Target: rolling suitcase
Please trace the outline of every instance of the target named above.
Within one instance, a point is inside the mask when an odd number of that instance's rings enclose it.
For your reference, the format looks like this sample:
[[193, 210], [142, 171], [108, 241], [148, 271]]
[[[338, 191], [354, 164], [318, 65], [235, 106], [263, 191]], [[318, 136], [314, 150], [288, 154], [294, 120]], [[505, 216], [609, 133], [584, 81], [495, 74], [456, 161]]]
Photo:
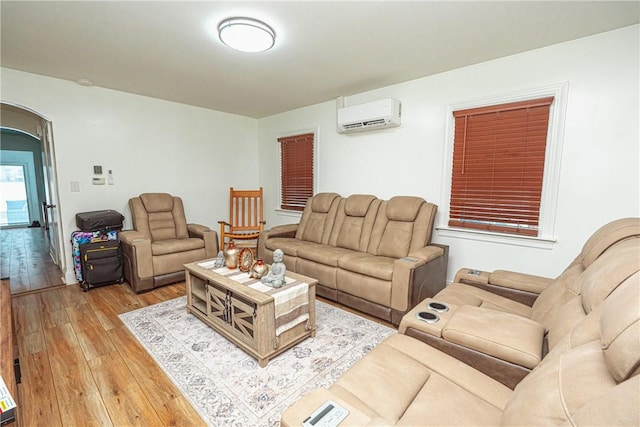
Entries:
[[71, 235], [72, 251], [75, 275], [78, 282], [82, 284], [83, 280], [80, 247], [88, 243], [101, 242], [112, 240], [118, 241], [117, 230], [103, 230], [99, 231], [90, 232], [80, 231], [74, 231]]
[[101, 242], [87, 243], [80, 246], [80, 255], [82, 275], [82, 280], [81, 284], [85, 292], [91, 288], [117, 283], [121, 284], [124, 280], [123, 272], [121, 246], [118, 240], [110, 240]]
[[78, 213], [76, 215], [76, 225], [81, 231], [92, 232], [90, 231], [109, 230], [113, 229], [116, 230], [121, 230], [123, 226], [124, 216], [116, 210], [100, 210], [98, 211], [94, 211]]

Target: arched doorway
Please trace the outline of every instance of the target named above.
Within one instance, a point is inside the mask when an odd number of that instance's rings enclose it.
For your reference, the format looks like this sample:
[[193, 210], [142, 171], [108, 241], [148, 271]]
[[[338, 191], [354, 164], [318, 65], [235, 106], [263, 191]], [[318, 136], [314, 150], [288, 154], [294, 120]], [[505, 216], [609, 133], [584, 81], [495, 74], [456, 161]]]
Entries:
[[[66, 272], [66, 267], [63, 240], [61, 234], [62, 228], [59, 221], [59, 213], [55, 155], [52, 123], [44, 116], [26, 107], [12, 104], [2, 101], [0, 105], [0, 127], [2, 131], [3, 138], [10, 135], [19, 135], [28, 136], [39, 143], [39, 149], [33, 149], [33, 167], [40, 165], [42, 172], [38, 175], [42, 178], [39, 183], [36, 177], [36, 190], [39, 206], [34, 207], [32, 202], [27, 208], [29, 219], [37, 217], [46, 234], [48, 245], [49, 254], [53, 262], [60, 271], [63, 283]], [[0, 149], [4, 151], [4, 144]], [[38, 162], [34, 158], [38, 156]]]

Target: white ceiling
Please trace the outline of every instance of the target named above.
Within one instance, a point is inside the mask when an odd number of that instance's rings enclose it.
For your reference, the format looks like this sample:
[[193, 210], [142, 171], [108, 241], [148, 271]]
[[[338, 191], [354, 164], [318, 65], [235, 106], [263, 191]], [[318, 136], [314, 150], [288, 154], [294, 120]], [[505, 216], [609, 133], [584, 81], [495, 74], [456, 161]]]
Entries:
[[[237, 2], [197, 1], [2, 1], [0, 5], [1, 21], [1, 66], [68, 80], [89, 79], [99, 86], [257, 118], [505, 56], [634, 24], [640, 22], [640, 1], [470, 1], [393, 1]], [[220, 20], [234, 16], [250, 16], [267, 22], [277, 33], [276, 45], [271, 51], [257, 54], [244, 54], [227, 48], [210, 31]]]

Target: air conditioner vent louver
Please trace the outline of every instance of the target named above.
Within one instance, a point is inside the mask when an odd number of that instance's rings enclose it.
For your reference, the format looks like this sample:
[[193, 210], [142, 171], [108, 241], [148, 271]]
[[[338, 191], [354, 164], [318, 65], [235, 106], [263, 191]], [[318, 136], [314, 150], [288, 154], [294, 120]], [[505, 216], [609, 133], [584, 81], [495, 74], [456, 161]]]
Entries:
[[401, 106], [399, 101], [391, 98], [359, 105], [342, 108], [338, 110], [338, 119], [337, 128], [339, 133], [346, 133], [400, 126], [401, 122]]

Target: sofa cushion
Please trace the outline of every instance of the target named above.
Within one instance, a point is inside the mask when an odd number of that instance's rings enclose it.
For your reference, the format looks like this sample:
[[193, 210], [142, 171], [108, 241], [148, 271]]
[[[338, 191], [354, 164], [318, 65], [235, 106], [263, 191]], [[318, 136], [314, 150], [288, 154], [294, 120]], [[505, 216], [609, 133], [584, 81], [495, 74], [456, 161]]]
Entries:
[[367, 252], [376, 255], [398, 258], [406, 257], [411, 250], [422, 248], [429, 243], [433, 218], [436, 212], [435, 205], [427, 204], [422, 198], [410, 196], [395, 196], [388, 201], [382, 202], [372, 230], [370, 242]]
[[600, 320], [602, 347], [607, 365], [612, 374], [617, 381], [622, 381], [628, 378], [633, 374], [638, 374], [640, 367], [640, 271], [625, 280], [619, 287], [619, 291], [614, 292], [603, 304]]
[[545, 360], [515, 388], [514, 393], [505, 410], [502, 421], [502, 425], [558, 425], [565, 421], [579, 408], [592, 399], [605, 393], [616, 385], [605, 365], [603, 356], [599, 341], [592, 341], [568, 352], [561, 357], [548, 362]]
[[161, 255], [154, 255], [152, 258], [154, 277], [156, 277], [168, 274], [184, 271], [184, 264], [206, 259], [206, 252], [204, 246], [203, 248]]
[[328, 213], [335, 199], [340, 197], [340, 195], [336, 193], [319, 193], [311, 198], [311, 208], [312, 212], [319, 213]]
[[617, 385], [602, 396], [592, 400], [573, 414], [571, 418], [571, 425], [578, 426], [636, 426], [640, 425], [640, 405], [637, 404], [640, 400], [640, 376], [635, 377]]
[[423, 199], [411, 196], [396, 196], [391, 198], [388, 202], [386, 215], [389, 220], [396, 221], [411, 222], [415, 220], [421, 207], [425, 202]]
[[[538, 365], [542, 357], [543, 340], [545, 331], [544, 326], [530, 319], [493, 309], [486, 309], [466, 305], [458, 308], [454, 315], [447, 322], [442, 330], [442, 337], [448, 341], [498, 358], [531, 369]], [[509, 328], [500, 328], [495, 325], [508, 324]]]
[[552, 309], [545, 318], [545, 325], [548, 329], [548, 343], [551, 350], [564, 335], [570, 331], [575, 325], [604, 301], [627, 277], [640, 270], [640, 259], [638, 252], [640, 239], [635, 238], [616, 243], [591, 264], [587, 269], [570, 284], [566, 288], [564, 293], [558, 297]]
[[576, 282], [580, 275], [584, 272], [584, 268], [582, 264], [578, 263], [567, 268], [542, 292], [538, 295], [531, 308], [531, 318], [543, 324], [548, 327], [548, 317], [552, 315], [555, 308], [567, 301], [567, 294], [572, 293], [571, 286]]
[[598, 305], [622, 282], [628, 277], [640, 270], [640, 255], [637, 249], [640, 247], [638, 238], [633, 238], [617, 243], [613, 246], [593, 262], [581, 276], [581, 287], [583, 307], [586, 313], [590, 312]]
[[[377, 278], [369, 275], [365, 275], [339, 268], [336, 272], [336, 288], [342, 292], [357, 297], [362, 300], [368, 301], [387, 308], [391, 307], [391, 301], [392, 287], [390, 281]], [[340, 296], [337, 302], [341, 302]], [[356, 306], [355, 309], [361, 309]]]
[[295, 236], [296, 240], [307, 241], [317, 243], [327, 243], [327, 241], [334, 223], [337, 206], [341, 198], [337, 193], [319, 193], [313, 196], [305, 206], [300, 223]]
[[454, 305], [469, 305], [498, 310], [529, 317], [531, 313], [531, 307], [474, 286], [458, 283], [453, 283], [438, 293], [435, 298], [440, 302], [448, 303]]
[[359, 252], [342, 256], [338, 259], [338, 266], [342, 269], [368, 276], [375, 277], [384, 280], [391, 281], [393, 274], [395, 259], [386, 257], [372, 255], [365, 253]]
[[298, 257], [320, 263], [328, 266], [337, 267], [339, 258], [346, 255], [352, 254], [354, 251], [348, 249], [330, 246], [328, 245], [313, 244], [311, 245], [304, 245], [298, 248], [297, 253]]
[[370, 195], [352, 195], [343, 201], [342, 209], [339, 209], [337, 214], [333, 232], [329, 243], [339, 247], [364, 252], [368, 246], [373, 226], [381, 201], [374, 196]]
[[596, 231], [585, 243], [581, 252], [578, 258], [585, 268], [595, 261], [599, 256], [611, 246], [618, 242], [634, 236], [640, 236], [640, 221], [636, 218], [623, 218], [606, 224]]
[[357, 217], [363, 217], [366, 215], [371, 204], [376, 198], [375, 196], [371, 195], [350, 195], [346, 200], [344, 209], [346, 216]]
[[410, 247], [414, 224], [411, 222], [389, 221], [379, 245], [377, 253], [378, 255], [396, 258], [401, 258], [408, 255]]
[[331, 387], [330, 391], [372, 417], [379, 417], [392, 424], [408, 425], [498, 425], [501, 411], [511, 392], [508, 388], [459, 361], [425, 344], [404, 335], [393, 335], [379, 345], [350, 369]]
[[174, 202], [173, 196], [167, 193], [144, 193], [139, 196], [143, 203], [145, 208], [148, 213], [165, 212], [171, 212], [173, 208]]
[[273, 251], [277, 249], [281, 249], [285, 255], [294, 256], [298, 256], [298, 250], [301, 248], [312, 248], [316, 246], [316, 243], [300, 240], [288, 238], [277, 237], [268, 239], [265, 246], [269, 249]]
[[137, 198], [130, 199], [130, 204], [134, 217], [139, 217], [138, 221], [134, 221], [134, 227], [145, 234], [148, 234], [152, 241], [156, 241], [170, 239], [182, 239], [188, 237], [188, 233], [185, 215], [182, 200], [167, 193], [143, 193]]

